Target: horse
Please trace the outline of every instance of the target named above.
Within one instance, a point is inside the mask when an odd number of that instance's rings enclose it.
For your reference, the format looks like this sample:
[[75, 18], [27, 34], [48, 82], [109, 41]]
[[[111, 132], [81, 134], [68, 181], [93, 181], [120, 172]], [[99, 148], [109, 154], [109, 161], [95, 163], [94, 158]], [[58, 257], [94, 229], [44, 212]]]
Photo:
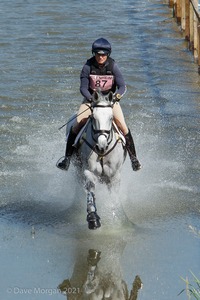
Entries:
[[92, 100], [92, 103], [90, 108], [92, 113], [85, 126], [81, 131], [81, 133], [77, 138], [74, 145], [76, 148], [76, 162], [79, 169], [81, 168], [85, 190], [87, 195], [87, 220], [89, 229], [98, 229], [101, 225], [100, 218], [97, 212], [95, 194], [95, 188], [97, 181], [106, 184], [110, 189], [114, 186], [119, 185], [121, 170], [126, 157], [127, 151], [126, 152], [125, 141], [123, 135], [117, 127], [113, 120], [113, 114], [114, 96], [112, 92], [111, 92], [106, 96], [98, 92], [94, 92]]

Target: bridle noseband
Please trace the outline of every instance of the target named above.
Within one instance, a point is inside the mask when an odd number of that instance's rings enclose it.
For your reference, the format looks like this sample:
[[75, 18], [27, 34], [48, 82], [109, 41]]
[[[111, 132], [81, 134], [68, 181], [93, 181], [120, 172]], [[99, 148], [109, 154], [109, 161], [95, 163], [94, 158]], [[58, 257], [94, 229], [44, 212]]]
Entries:
[[[107, 145], [107, 149], [109, 145], [112, 141], [113, 135], [112, 129], [112, 125], [110, 130], [99, 129], [95, 129], [93, 125], [93, 122], [92, 125], [92, 138], [97, 144], [97, 140], [100, 135], [103, 135], [106, 139], [108, 144]], [[114, 105], [110, 104], [105, 105], [97, 104], [93, 107], [102, 108], [106, 108], [108, 107], [113, 108], [113, 106]], [[91, 116], [91, 120], [94, 120], [94, 118], [92, 114]], [[94, 136], [98, 135], [97, 136], [97, 137]], [[92, 111], [93, 113], [93, 108]]]

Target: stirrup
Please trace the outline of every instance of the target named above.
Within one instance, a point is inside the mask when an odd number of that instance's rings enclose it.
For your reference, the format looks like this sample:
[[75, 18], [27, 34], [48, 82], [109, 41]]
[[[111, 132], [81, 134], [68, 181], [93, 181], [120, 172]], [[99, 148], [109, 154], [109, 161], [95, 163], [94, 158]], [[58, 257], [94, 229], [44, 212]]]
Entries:
[[59, 162], [62, 158], [58, 161], [56, 165], [59, 169], [67, 171], [69, 169], [71, 157], [69, 156], [68, 156], [64, 157], [64, 159], [60, 162]]

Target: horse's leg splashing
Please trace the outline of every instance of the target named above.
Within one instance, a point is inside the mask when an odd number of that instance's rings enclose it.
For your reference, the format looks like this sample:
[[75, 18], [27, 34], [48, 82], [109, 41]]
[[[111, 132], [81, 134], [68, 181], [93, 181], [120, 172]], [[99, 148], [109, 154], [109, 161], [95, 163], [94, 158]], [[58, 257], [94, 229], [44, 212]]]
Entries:
[[99, 228], [101, 225], [100, 221], [100, 217], [98, 216], [95, 201], [95, 196], [94, 191], [95, 187], [95, 183], [89, 180], [88, 180], [85, 185], [87, 193], [87, 216], [88, 228], [93, 230]]
[[96, 208], [95, 201], [94, 193], [92, 192], [88, 192], [87, 197], [87, 210], [88, 216], [87, 214], [88, 228], [91, 229], [96, 229], [100, 227], [101, 225], [100, 221], [100, 217], [98, 216]]

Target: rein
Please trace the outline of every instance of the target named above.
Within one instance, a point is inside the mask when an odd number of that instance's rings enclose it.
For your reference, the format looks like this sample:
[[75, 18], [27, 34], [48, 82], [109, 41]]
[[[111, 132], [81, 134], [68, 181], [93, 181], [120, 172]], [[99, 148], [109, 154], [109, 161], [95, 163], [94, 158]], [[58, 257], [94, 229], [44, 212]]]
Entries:
[[109, 104], [106, 105], [96, 104], [94, 107], [106, 108], [109, 107], [113, 108], [113, 105]]
[[109, 153], [113, 151], [113, 150], [116, 146], [117, 144], [121, 139], [122, 138], [118, 138], [115, 142], [111, 149], [109, 149], [106, 153], [102, 154], [99, 153], [96, 149], [96, 145], [92, 146], [83, 136], [82, 139], [86, 144], [88, 146], [100, 157], [104, 157], [108, 155]]
[[110, 134], [110, 130], [97, 130], [93, 128], [92, 127], [92, 132], [93, 130], [94, 134], [100, 134], [104, 135], [104, 133], [109, 134]]

